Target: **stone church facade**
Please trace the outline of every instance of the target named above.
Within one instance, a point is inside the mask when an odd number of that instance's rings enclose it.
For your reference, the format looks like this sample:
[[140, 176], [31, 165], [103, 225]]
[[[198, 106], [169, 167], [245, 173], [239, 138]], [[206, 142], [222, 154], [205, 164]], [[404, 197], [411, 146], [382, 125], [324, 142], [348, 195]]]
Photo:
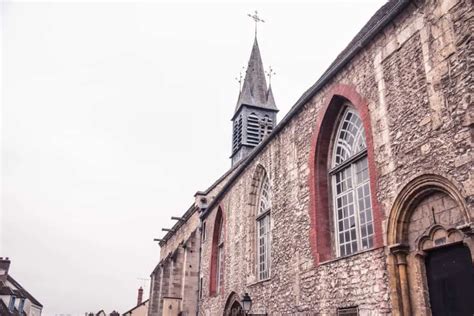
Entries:
[[197, 192], [194, 203], [160, 242], [161, 258], [152, 274], [149, 315], [240, 315], [242, 295], [247, 292], [253, 301], [251, 313], [277, 315], [472, 315], [474, 311], [474, 273], [472, 150], [472, 2], [467, 0], [419, 1], [388, 1], [372, 18], [317, 82], [301, 97], [286, 116], [276, 125], [276, 107], [271, 88], [266, 85], [258, 44], [255, 40], [245, 80], [233, 120], [232, 168], [206, 190]]

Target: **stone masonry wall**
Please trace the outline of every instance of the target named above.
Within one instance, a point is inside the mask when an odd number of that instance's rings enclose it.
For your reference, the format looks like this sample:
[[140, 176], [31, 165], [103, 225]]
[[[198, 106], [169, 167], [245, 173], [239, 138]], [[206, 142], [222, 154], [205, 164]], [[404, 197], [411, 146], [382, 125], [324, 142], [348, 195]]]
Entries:
[[[409, 181], [420, 174], [433, 173], [449, 179], [464, 196], [472, 211], [473, 196], [472, 173], [469, 168], [471, 162], [471, 133], [472, 117], [468, 111], [472, 96], [471, 61], [473, 54], [470, 39], [472, 32], [472, 3], [466, 0], [446, 0], [442, 1], [416, 1], [411, 4], [324, 87], [320, 90], [259, 154], [226, 194], [220, 204], [224, 213], [225, 240], [224, 245], [224, 290], [215, 296], [209, 296], [209, 270], [211, 254], [211, 239], [203, 243], [201, 273], [204, 279], [200, 312], [204, 315], [221, 315], [227, 298], [234, 292], [240, 295], [247, 291], [253, 299], [252, 313], [289, 314], [314, 313], [324, 315], [335, 315], [337, 308], [358, 305], [361, 315], [379, 315], [390, 314], [391, 306], [389, 295], [385, 248], [372, 249], [347, 257], [322, 262], [316, 267], [310, 243], [310, 196], [308, 183], [311, 140], [321, 108], [330, 97], [329, 92], [334, 85], [341, 83], [351, 86], [368, 102], [373, 141], [376, 172], [376, 196], [382, 210], [384, 235], [386, 228], [386, 221], [396, 196]], [[269, 176], [272, 190], [272, 234], [271, 279], [256, 283], [250, 263], [255, 255], [249, 234], [254, 205], [250, 202], [253, 178], [259, 164], [264, 167]], [[206, 218], [208, 230], [212, 232], [216, 208]]]
[[[195, 315], [197, 308], [197, 302], [199, 287], [199, 251], [201, 239], [200, 217], [200, 212], [197, 202], [192, 207], [192, 213], [188, 219], [174, 232], [170, 236], [161, 246], [160, 253], [160, 261], [151, 275], [150, 297], [148, 315], [151, 316], [161, 316], [163, 312], [163, 302], [166, 297], [179, 301], [179, 308], [182, 315]], [[222, 187], [233, 173], [231, 172], [223, 176], [206, 195], [201, 195], [210, 201]]]
[[196, 315], [198, 298], [199, 267], [199, 256], [200, 238], [199, 234], [193, 234], [185, 246], [185, 255], [183, 265], [183, 271], [181, 276], [182, 280], [182, 285], [180, 289], [180, 297], [182, 298], [181, 305], [181, 310], [183, 315]]
[[[200, 218], [199, 220], [200, 213], [198, 209], [197, 203], [194, 203], [192, 207], [196, 208], [195, 209], [189, 219], [175, 232], [171, 236], [161, 247], [160, 252], [160, 258], [163, 259], [165, 258], [176, 249], [179, 245], [184, 243], [200, 226]], [[201, 195], [208, 200], [208, 203], [213, 200], [215, 196], [222, 188], [226, 184], [228, 180], [232, 175], [235, 170], [233, 170], [225, 175], [215, 183], [213, 188], [207, 192], [207, 195]]]
[[198, 230], [200, 221], [199, 217], [199, 213], [196, 209], [189, 219], [169, 238], [164, 245], [161, 246], [160, 253], [160, 257], [161, 259], [165, 258], [176, 249], [181, 245], [190, 237], [192, 233]]
[[448, 229], [455, 228], [464, 223], [463, 212], [454, 200], [446, 194], [438, 192], [423, 199], [413, 212], [408, 229], [407, 234], [408, 238], [407, 242], [412, 252], [418, 250], [418, 246], [419, 238], [425, 234], [426, 234], [431, 225], [438, 224]]

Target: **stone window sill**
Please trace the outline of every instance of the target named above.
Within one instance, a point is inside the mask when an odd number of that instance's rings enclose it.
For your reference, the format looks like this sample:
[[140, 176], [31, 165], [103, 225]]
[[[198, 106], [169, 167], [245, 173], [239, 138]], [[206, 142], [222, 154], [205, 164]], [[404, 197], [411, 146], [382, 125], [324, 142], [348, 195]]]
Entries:
[[374, 251], [385, 247], [383, 246], [379, 247], [375, 247], [368, 249], [363, 250], [352, 254], [335, 258], [324, 261], [319, 263], [320, 266], [330, 264], [338, 261], [347, 259], [363, 254]]
[[260, 284], [264, 284], [270, 282], [272, 279], [272, 277], [270, 277], [268, 278], [252, 282], [246, 285], [249, 287], [250, 287]]

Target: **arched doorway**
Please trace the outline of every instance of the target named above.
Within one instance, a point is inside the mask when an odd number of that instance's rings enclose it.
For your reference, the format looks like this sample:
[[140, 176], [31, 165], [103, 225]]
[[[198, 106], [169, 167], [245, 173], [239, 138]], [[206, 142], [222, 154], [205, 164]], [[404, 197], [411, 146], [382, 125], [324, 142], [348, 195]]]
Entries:
[[241, 316], [245, 315], [243, 311], [242, 307], [239, 302], [236, 301], [231, 307], [228, 315], [231, 316]]
[[472, 210], [468, 209], [464, 199], [455, 186], [443, 177], [431, 174], [418, 177], [409, 182], [396, 199], [390, 214], [387, 235], [387, 242], [391, 253], [388, 259], [393, 310], [394, 315], [472, 315], [474, 311], [474, 248], [472, 222]]
[[234, 292], [232, 292], [227, 299], [224, 311], [224, 316], [244, 316], [245, 314], [240, 303], [240, 297]]

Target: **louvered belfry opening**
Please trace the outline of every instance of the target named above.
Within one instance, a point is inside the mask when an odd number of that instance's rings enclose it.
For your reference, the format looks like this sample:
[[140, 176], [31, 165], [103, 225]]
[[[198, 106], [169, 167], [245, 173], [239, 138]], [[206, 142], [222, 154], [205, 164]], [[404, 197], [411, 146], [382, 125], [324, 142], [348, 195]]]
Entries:
[[267, 86], [264, 70], [257, 39], [255, 38], [242, 87], [239, 96], [233, 118], [232, 149], [232, 165], [244, 158], [250, 153], [252, 149], [259, 145], [265, 137], [271, 133], [276, 123], [276, 115], [278, 111], [275, 103], [271, 86]]
[[233, 139], [233, 143], [232, 148], [233, 146], [233, 152], [237, 151], [238, 150], [240, 145], [242, 142], [242, 119], [242, 115], [240, 115], [236, 121], [234, 121]]
[[260, 139], [262, 140], [273, 131], [273, 120], [267, 115], [265, 115], [261, 122], [260, 127]]
[[248, 144], [253, 145], [258, 145], [260, 141], [260, 125], [258, 116], [254, 113], [252, 113], [248, 116], [247, 131], [247, 140]]

